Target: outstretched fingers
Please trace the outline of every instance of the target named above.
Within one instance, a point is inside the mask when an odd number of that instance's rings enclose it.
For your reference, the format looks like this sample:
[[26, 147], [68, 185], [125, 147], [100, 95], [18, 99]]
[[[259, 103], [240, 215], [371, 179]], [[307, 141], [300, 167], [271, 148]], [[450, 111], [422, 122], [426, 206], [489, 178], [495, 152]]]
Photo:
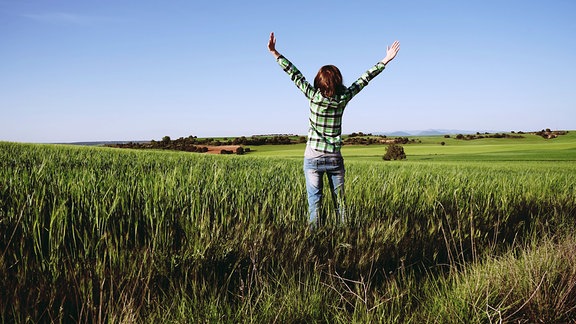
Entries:
[[399, 41], [394, 41], [392, 45], [387, 47], [387, 50], [391, 50], [395, 52], [398, 52], [400, 48], [400, 44]]
[[276, 38], [275, 37], [274, 32], [271, 32], [268, 44], [268, 48], [270, 52], [275, 51]]
[[388, 47], [387, 45], [386, 56], [381, 62], [385, 64], [386, 64], [393, 59], [394, 59], [398, 52], [400, 48], [400, 44], [399, 41], [395, 41], [389, 46]]

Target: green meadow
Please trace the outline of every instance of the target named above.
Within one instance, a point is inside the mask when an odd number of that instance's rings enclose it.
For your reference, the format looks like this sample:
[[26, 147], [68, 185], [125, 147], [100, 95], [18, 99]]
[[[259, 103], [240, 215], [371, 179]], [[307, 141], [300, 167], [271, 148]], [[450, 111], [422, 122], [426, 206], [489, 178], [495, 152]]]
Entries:
[[[576, 132], [572, 132], [554, 139], [549, 140], [533, 134], [523, 134], [524, 138], [489, 138], [470, 140], [463, 140], [455, 139], [455, 135], [451, 135], [451, 139], [440, 136], [413, 136], [408, 138], [420, 141], [416, 144], [407, 144], [403, 145], [409, 161], [477, 161], [481, 160], [492, 161], [572, 161], [576, 160]], [[345, 145], [341, 151], [346, 160], [357, 160], [378, 161], [384, 155], [386, 145]], [[253, 147], [253, 156], [268, 156], [292, 158], [302, 158], [305, 144], [297, 144], [293, 145], [270, 145], [262, 147]], [[442, 141], [446, 145], [441, 145]]]
[[329, 200], [325, 201], [328, 223], [313, 233], [307, 227], [307, 205], [302, 165], [304, 144], [254, 146], [248, 155], [210, 155], [198, 153], [0, 142], [0, 319], [4, 322], [131, 322], [288, 323], [301, 322], [342, 323], [358, 322], [409, 323], [575, 322], [576, 314], [576, 131], [551, 140], [528, 134], [523, 138], [459, 140], [440, 136], [418, 137], [418, 143], [403, 145], [408, 159], [400, 161], [383, 161], [385, 145], [344, 145], [347, 224], [336, 224]]

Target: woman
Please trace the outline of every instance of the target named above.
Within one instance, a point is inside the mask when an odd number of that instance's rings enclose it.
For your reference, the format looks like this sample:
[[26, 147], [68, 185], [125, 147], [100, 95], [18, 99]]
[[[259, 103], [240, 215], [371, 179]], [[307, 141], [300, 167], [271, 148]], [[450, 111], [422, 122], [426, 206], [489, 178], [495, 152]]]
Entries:
[[385, 58], [380, 61], [366, 72], [349, 87], [344, 87], [342, 76], [338, 68], [332, 65], [327, 65], [320, 68], [314, 80], [313, 86], [307, 81], [299, 70], [287, 59], [275, 49], [276, 42], [275, 35], [271, 32], [267, 48], [291, 79], [309, 100], [310, 106], [309, 128], [307, 144], [304, 156], [304, 167], [309, 207], [309, 224], [312, 229], [324, 224], [325, 218], [321, 212], [324, 173], [328, 176], [332, 199], [340, 222], [345, 220], [344, 194], [344, 162], [340, 151], [342, 146], [341, 133], [343, 112], [349, 101], [357, 94], [375, 77], [384, 70], [385, 66], [395, 57], [401, 45], [396, 41], [388, 47]]

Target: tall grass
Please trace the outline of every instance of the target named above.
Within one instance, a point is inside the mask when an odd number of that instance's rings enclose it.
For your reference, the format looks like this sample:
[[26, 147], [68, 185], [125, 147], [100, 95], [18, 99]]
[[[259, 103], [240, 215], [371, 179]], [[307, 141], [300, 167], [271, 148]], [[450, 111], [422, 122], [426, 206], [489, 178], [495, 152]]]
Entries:
[[498, 257], [491, 257], [472, 265], [452, 276], [428, 280], [424, 286], [428, 297], [418, 314], [428, 314], [422, 319], [428, 322], [440, 322], [444, 323], [459, 322], [483, 322], [500, 323], [504, 322], [549, 323], [566, 323], [575, 321], [576, 301], [576, 256], [575, 252], [576, 238], [572, 233], [559, 238], [546, 236], [538, 240], [539, 245], [528, 244], [515, 251], [510, 251]]
[[[416, 321], [439, 313], [434, 306], [444, 293], [449, 300], [463, 300], [460, 305], [468, 303], [455, 289], [474, 279], [474, 267], [484, 264], [495, 273], [498, 256], [540, 252], [523, 247], [540, 241], [533, 233], [543, 233], [555, 237], [573, 227], [576, 210], [575, 190], [576, 166], [569, 163], [543, 164], [433, 163], [347, 163], [346, 200], [349, 222], [343, 228], [332, 222], [314, 234], [306, 229], [307, 207], [301, 161], [233, 156], [213, 156], [183, 153], [126, 151], [98, 148], [0, 143], [0, 308], [3, 321], [108, 321], [179, 320], [239, 322], [310, 321], [342, 322], [384, 319], [388, 322]], [[540, 318], [575, 318], [574, 304], [560, 304], [559, 317], [550, 317], [536, 306], [528, 317], [525, 312], [506, 312], [523, 299], [522, 295], [501, 303], [490, 302], [490, 313], [474, 313], [479, 322], [498, 314], [507, 314], [507, 319]], [[564, 268], [550, 268], [549, 273], [568, 277], [575, 265]], [[544, 305], [551, 299], [543, 298], [537, 305]], [[332, 214], [328, 200], [325, 208]]]

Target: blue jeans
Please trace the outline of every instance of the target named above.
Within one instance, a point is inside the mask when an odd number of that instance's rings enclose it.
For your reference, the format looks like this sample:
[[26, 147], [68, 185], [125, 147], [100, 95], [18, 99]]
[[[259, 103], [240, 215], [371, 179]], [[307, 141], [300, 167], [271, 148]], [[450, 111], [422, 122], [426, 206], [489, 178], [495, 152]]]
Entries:
[[304, 159], [304, 169], [309, 208], [309, 225], [314, 228], [325, 224], [325, 217], [322, 212], [323, 184], [323, 179], [325, 173], [327, 175], [334, 206], [337, 215], [338, 221], [343, 222], [345, 217], [344, 194], [344, 176], [345, 174], [344, 161], [342, 157], [321, 157], [319, 158]]

